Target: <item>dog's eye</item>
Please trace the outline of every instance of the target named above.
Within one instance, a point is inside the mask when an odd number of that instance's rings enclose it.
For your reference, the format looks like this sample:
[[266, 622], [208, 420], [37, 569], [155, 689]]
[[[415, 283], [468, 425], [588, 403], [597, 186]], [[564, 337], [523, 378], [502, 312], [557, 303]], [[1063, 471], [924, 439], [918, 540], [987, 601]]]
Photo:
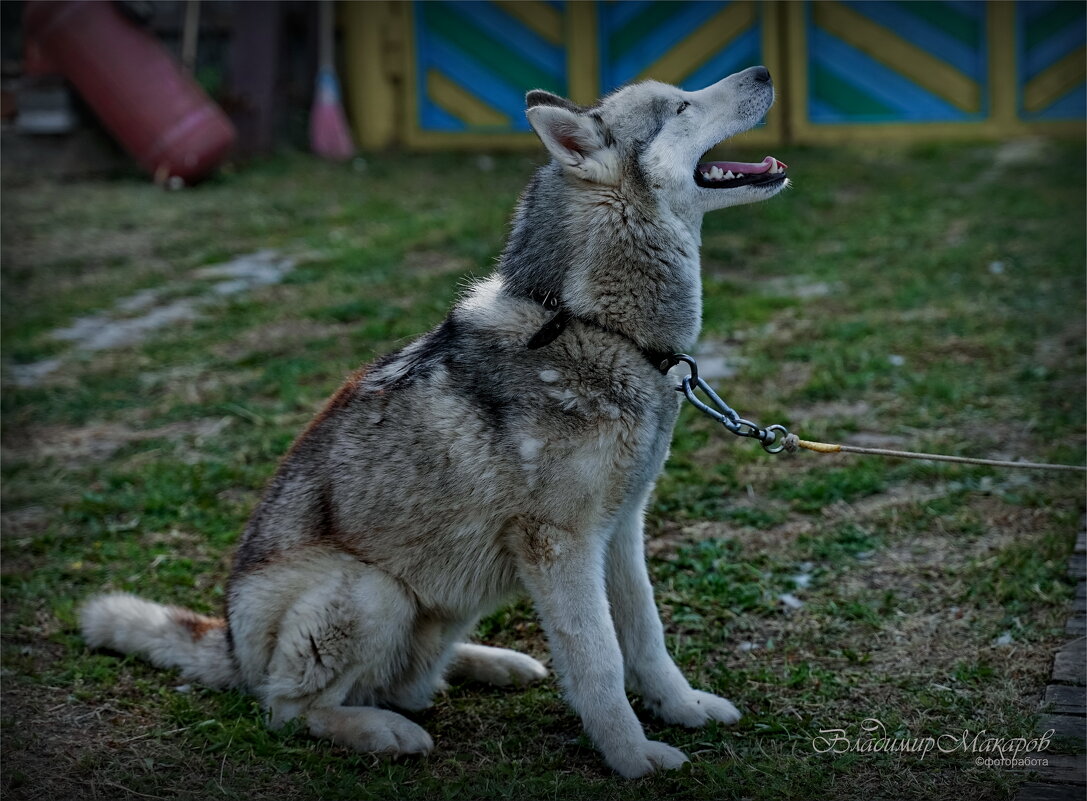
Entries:
[[690, 102], [684, 101], [678, 106], [676, 113], [678, 114], [682, 114], [684, 110], [690, 106]]

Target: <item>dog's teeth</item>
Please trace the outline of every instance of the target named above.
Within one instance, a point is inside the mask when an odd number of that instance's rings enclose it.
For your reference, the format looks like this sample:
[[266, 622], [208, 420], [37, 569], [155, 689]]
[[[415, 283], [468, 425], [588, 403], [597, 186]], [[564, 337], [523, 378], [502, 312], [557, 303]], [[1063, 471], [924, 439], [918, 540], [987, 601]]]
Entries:
[[737, 178], [741, 178], [745, 176], [744, 175], [743, 173], [737, 173], [735, 177]]
[[720, 168], [715, 165], [711, 170], [711, 174], [714, 179], [720, 179], [722, 176], [722, 172]]
[[709, 172], [702, 172], [703, 177], [708, 180], [712, 179], [711, 173]]
[[732, 171], [728, 170], [724, 175], [724, 180], [731, 180], [735, 177]]
[[775, 174], [781, 172], [780, 165], [775, 161], [771, 167], [770, 172], [771, 174]]

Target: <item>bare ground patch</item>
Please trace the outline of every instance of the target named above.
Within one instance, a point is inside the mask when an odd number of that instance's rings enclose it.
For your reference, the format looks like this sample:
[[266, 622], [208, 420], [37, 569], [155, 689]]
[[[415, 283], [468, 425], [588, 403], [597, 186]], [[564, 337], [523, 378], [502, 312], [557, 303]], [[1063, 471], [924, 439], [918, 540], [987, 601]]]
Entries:
[[[831, 523], [865, 518], [898, 507], [921, 503], [946, 495], [949, 489], [919, 484], [894, 485], [885, 492], [850, 503], [838, 503], [825, 506], [819, 516], [792, 514], [782, 524], [764, 529], [717, 521], [698, 521], [686, 526], [671, 528], [662, 531], [647, 542], [646, 548], [648, 555], [663, 557], [681, 547], [706, 539], [736, 538], [748, 549], [775, 556], [784, 556], [797, 537]], [[734, 508], [749, 506], [767, 508], [768, 503], [764, 498], [737, 501]], [[770, 501], [769, 505], [784, 509], [786, 504]]]
[[200, 741], [186, 736], [199, 725], [222, 726], [219, 721], [210, 719], [201, 724], [166, 727], [160, 710], [147, 709], [145, 694], [124, 670], [107, 698], [79, 702], [67, 688], [7, 680], [3, 692], [3, 797], [14, 799], [206, 799], [211, 792], [221, 796], [231, 788], [244, 787], [248, 799], [295, 799], [306, 795], [296, 778], [270, 768], [267, 763], [237, 758], [204, 753]]
[[467, 259], [452, 255], [444, 251], [424, 249], [409, 251], [405, 256], [402, 263], [402, 269], [421, 275], [440, 275], [467, 272], [471, 266]]
[[34, 462], [44, 460], [56, 460], [70, 468], [81, 464], [109, 459], [121, 448], [131, 443], [161, 438], [178, 442], [191, 439], [197, 449], [201, 443], [222, 433], [234, 420], [229, 417], [216, 417], [173, 423], [151, 429], [137, 429], [123, 423], [111, 422], [99, 422], [81, 426], [52, 426], [22, 429], [18, 434], [8, 438], [3, 450], [3, 459], [18, 462]]
[[357, 326], [353, 324], [323, 323], [302, 318], [296, 318], [272, 322], [249, 329], [228, 342], [224, 342], [212, 348], [212, 353], [220, 358], [235, 361], [254, 355], [267, 355], [296, 352], [303, 343], [324, 338], [349, 335]]
[[37, 386], [62, 367], [65, 362], [77, 355], [130, 347], [141, 343], [165, 329], [192, 322], [204, 316], [204, 309], [217, 300], [278, 283], [294, 268], [296, 260], [272, 250], [262, 250], [242, 255], [227, 262], [206, 266], [192, 272], [189, 278], [211, 283], [186, 288], [181, 279], [159, 287], [142, 289], [116, 300], [110, 308], [76, 318], [65, 325], [50, 332], [46, 338], [69, 343], [68, 349], [60, 355], [24, 364], [12, 364], [7, 369], [14, 384], [24, 387]]

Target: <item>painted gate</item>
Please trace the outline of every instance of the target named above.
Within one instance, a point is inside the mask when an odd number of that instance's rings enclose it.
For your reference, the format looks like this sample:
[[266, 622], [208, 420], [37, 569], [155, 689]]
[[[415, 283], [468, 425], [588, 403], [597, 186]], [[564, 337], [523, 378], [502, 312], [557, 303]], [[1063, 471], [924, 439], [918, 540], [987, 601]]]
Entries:
[[1082, 133], [1085, 113], [1085, 4], [1081, 2], [942, 0], [822, 0], [818, 2], [756, 2], [752, 0], [564, 2], [560, 0], [419, 0], [401, 3], [342, 3], [348, 58], [345, 80], [356, 130], [365, 148], [399, 143], [412, 148], [536, 146], [524, 116], [523, 97], [530, 88], [545, 88], [585, 104], [628, 81], [654, 78], [694, 90], [747, 66], [764, 63], [778, 79], [779, 101], [763, 126], [744, 136], [746, 141], [840, 141], [844, 138], [987, 136], [1036, 131]]
[[645, 1], [595, 3], [530, 0], [479, 2], [448, 0], [441, 2], [414, 2], [404, 9], [407, 34], [405, 54], [406, 114], [402, 131], [406, 144], [419, 147], [482, 143], [535, 144], [524, 114], [524, 95], [530, 89], [543, 88], [587, 104], [608, 91], [630, 81], [652, 77], [689, 88], [700, 88], [746, 66], [774, 61], [773, 43], [765, 40], [777, 27], [766, 19], [776, 10], [772, 5], [745, 0], [726, 2], [661, 2]]
[[1087, 5], [1081, 2], [1020, 2], [1016, 8], [1016, 33], [1018, 112], [1023, 119], [1040, 120], [1082, 119], [1087, 111], [1085, 77], [1085, 41], [1087, 37]]
[[788, 97], [790, 126], [794, 140], [835, 142], [844, 138], [891, 138], [1005, 136], [1032, 132], [1082, 134], [1087, 103], [1084, 56], [1087, 33], [1087, 5], [1081, 2], [934, 0], [911, 2], [826, 0], [822, 2], [789, 4], [786, 10], [790, 54], [789, 87], [801, 89]]

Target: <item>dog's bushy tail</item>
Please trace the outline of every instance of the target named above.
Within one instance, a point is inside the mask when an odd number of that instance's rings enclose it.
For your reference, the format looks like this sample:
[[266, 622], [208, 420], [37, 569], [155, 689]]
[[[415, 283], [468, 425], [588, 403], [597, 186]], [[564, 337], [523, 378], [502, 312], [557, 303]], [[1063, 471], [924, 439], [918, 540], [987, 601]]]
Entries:
[[157, 604], [126, 593], [113, 593], [95, 596], [86, 601], [79, 612], [81, 628], [86, 641], [92, 648], [106, 648], [124, 653], [134, 653], [142, 656], [158, 667], [180, 669], [182, 677], [210, 687], [223, 689], [240, 685], [240, 676], [228, 649], [227, 624], [223, 619], [208, 617], [180, 607]]

